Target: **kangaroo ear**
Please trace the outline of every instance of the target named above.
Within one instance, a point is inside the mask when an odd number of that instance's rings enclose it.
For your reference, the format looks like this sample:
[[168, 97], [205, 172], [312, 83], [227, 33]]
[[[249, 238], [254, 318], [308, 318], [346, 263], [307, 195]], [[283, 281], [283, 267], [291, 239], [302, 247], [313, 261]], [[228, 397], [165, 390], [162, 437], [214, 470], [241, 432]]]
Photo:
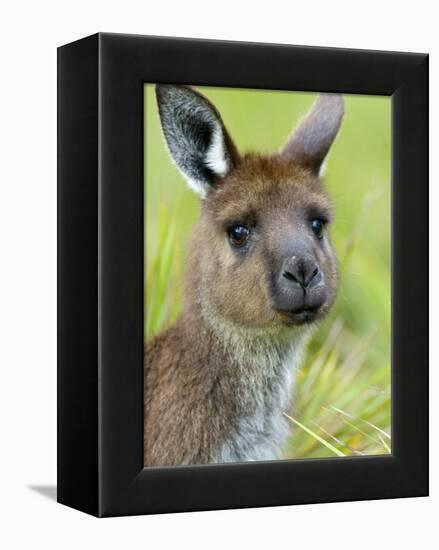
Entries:
[[315, 173], [319, 173], [326, 156], [339, 130], [342, 120], [344, 112], [344, 104], [342, 96], [337, 94], [321, 94], [314, 103], [309, 112], [304, 119], [295, 130], [284, 147], [281, 152], [281, 156], [298, 162], [311, 168]]
[[226, 130], [218, 112], [212, 104], [203, 96], [189, 87], [173, 85], [156, 85], [156, 94], [163, 133], [172, 158], [192, 189], [203, 197], [223, 178], [232, 170], [236, 163], [238, 157], [236, 149]]

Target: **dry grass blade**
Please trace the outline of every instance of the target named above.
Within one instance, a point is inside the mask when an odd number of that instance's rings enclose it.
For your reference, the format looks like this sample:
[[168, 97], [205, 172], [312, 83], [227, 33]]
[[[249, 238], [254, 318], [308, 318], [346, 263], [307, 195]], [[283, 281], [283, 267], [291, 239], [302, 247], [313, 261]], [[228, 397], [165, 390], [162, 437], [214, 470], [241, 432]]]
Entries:
[[[342, 421], [348, 425], [350, 427], [359, 433], [360, 433], [372, 441], [376, 444], [379, 445], [381, 441], [379, 441], [373, 437], [370, 433], [367, 433], [345, 417], [342, 417]], [[323, 409], [333, 414], [335, 414], [335, 412], [326, 407], [323, 407]], [[382, 439], [379, 433], [378, 436], [380, 440]], [[339, 417], [338, 415], [335, 416]], [[330, 407], [333, 408], [335, 407]], [[360, 419], [355, 419], [358, 420]]]
[[352, 419], [353, 420], [357, 420], [363, 422], [376, 430], [385, 437], [391, 440], [391, 436], [386, 432], [374, 424], [364, 419], [359, 417], [355, 417], [344, 411], [336, 407], [332, 406], [331, 407], [332, 409], [337, 412], [348, 418]]
[[347, 456], [332, 445], [327, 441], [295, 419], [284, 412], [283, 414], [291, 421], [307, 433], [313, 437], [328, 449], [338, 456]]
[[318, 424], [314, 422], [312, 423], [327, 436], [334, 441], [339, 445], [349, 450], [351, 453], [360, 455], [364, 455], [364, 453], [356, 449], [355, 449], [346, 443], [345, 443], [335, 436], [327, 431], [327, 430]]

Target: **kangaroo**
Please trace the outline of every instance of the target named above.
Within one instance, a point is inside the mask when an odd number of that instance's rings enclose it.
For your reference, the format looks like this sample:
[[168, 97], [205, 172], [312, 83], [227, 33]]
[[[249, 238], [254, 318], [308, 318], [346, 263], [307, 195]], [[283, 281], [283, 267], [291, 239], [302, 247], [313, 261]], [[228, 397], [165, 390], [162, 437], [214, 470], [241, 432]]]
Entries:
[[289, 433], [288, 421], [283, 413], [289, 409], [295, 374], [307, 338], [314, 325], [327, 313], [334, 301], [337, 289], [337, 262], [328, 231], [332, 215], [331, 203], [321, 181], [322, 165], [341, 125], [344, 109], [342, 96], [322, 93], [280, 151], [269, 155], [239, 154], [217, 110], [208, 99], [190, 87], [177, 85], [156, 85], [156, 95], [163, 134], [172, 159], [190, 186], [201, 198], [200, 215], [189, 243], [182, 312], [175, 324], [146, 343], [144, 366], [144, 465], [152, 466], [271, 460], [279, 458]]

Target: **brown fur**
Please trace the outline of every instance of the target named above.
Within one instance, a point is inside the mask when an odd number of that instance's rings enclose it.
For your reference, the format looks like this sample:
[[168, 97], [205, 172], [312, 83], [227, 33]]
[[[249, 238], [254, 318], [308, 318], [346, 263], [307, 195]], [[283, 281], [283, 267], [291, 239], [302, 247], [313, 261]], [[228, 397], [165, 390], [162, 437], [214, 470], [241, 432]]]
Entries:
[[[312, 212], [331, 220], [331, 204], [314, 169], [307, 163], [301, 163], [281, 154], [266, 156], [248, 154], [236, 160], [234, 168], [202, 202], [199, 220], [194, 229], [190, 243], [184, 287], [184, 302], [182, 315], [174, 326], [150, 340], [145, 347], [144, 406], [144, 463], [148, 466], [215, 462], [227, 440], [239, 436], [240, 422], [255, 415], [261, 406], [271, 407], [270, 389], [282, 383], [280, 368], [291, 347], [308, 329], [294, 324], [288, 316], [274, 308], [271, 277], [286, 236], [306, 235], [304, 212]], [[335, 297], [337, 282], [336, 259], [327, 232], [321, 246], [306, 236], [308, 245], [317, 258], [325, 278], [327, 298], [315, 319], [320, 319], [329, 309]], [[227, 237], [227, 228], [237, 222], [256, 227], [255, 236], [258, 246], [244, 256], [232, 249]], [[280, 360], [265, 363], [274, 367], [261, 369], [257, 359], [262, 353], [271, 354]], [[262, 430], [273, 429], [267, 424]]]

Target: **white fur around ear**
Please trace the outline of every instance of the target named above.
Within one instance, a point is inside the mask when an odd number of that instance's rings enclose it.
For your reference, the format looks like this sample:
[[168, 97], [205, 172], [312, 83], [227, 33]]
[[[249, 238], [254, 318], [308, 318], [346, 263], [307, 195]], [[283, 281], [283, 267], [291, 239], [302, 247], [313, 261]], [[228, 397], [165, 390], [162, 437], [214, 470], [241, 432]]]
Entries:
[[328, 156], [325, 156], [323, 161], [319, 168], [318, 175], [319, 177], [323, 177], [326, 171], [327, 166], [327, 162]]
[[[216, 123], [212, 135], [211, 142], [205, 154], [205, 165], [211, 170], [213, 174], [219, 178], [223, 178], [232, 168], [230, 161], [227, 156], [226, 150], [224, 145], [225, 141], [222, 129], [220, 125]], [[199, 180], [189, 175], [182, 171], [182, 174], [189, 187], [203, 199], [207, 196], [209, 189], [206, 185], [205, 181]], [[174, 160], [174, 164], [180, 169], [178, 165]]]
[[[200, 196], [201, 199], [204, 199], [207, 195], [207, 191], [205, 188], [204, 183], [186, 175], [185, 173], [180, 170], [180, 172], [187, 184], [190, 189]], [[174, 164], [178, 169], [179, 167], [175, 162], [174, 160]]]
[[212, 134], [212, 139], [206, 154], [206, 165], [219, 177], [224, 177], [231, 168], [230, 163], [227, 159], [225, 148], [225, 140], [221, 126], [217, 123], [215, 123], [215, 127]]

